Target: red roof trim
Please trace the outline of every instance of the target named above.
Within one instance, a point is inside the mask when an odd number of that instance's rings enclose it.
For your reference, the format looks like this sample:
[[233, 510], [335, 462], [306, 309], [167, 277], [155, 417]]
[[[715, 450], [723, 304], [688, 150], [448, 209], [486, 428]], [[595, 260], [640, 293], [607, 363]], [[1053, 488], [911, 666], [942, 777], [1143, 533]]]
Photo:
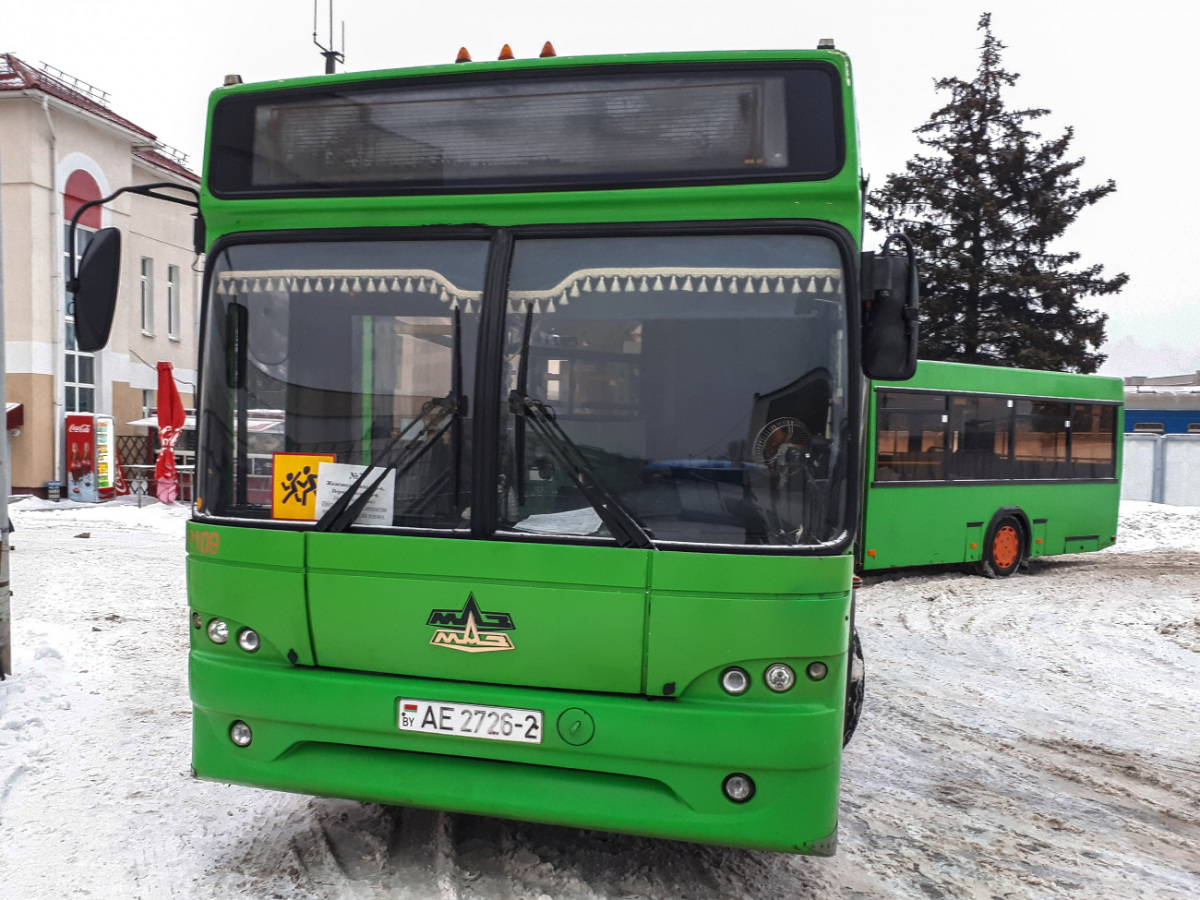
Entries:
[[198, 184], [202, 181], [199, 176], [170, 157], [152, 148], [141, 148], [133, 150], [133, 155], [139, 159]]
[[113, 112], [102, 104], [62, 82], [47, 73], [35, 69], [11, 54], [0, 54], [0, 92], [36, 90], [61, 100], [69, 104], [141, 135], [152, 141], [156, 139], [155, 135]]

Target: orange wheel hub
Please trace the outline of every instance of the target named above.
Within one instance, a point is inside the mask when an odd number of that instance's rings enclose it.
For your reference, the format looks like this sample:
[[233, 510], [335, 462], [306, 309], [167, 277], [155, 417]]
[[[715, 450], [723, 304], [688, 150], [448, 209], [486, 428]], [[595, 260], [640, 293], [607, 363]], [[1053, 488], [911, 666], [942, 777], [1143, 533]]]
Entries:
[[1020, 538], [1015, 528], [1011, 526], [1005, 525], [996, 532], [993, 542], [992, 553], [994, 563], [1002, 569], [1009, 569], [1017, 562], [1020, 549]]

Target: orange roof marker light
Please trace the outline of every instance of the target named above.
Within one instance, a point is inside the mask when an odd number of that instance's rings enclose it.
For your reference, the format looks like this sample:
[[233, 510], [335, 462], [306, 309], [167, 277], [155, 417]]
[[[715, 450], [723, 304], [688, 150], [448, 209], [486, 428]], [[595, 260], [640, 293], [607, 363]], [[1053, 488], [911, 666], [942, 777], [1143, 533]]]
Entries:
[[498, 57], [499, 60], [509, 60], [514, 59], [514, 55], [510, 45], [506, 43], [502, 48]]
[[472, 62], [472, 59], [466, 47], [465, 46], [460, 48], [455, 63], [465, 63]]
[[550, 41], [546, 41], [540, 54], [540, 58], [552, 58], [557, 56], [554, 47]]

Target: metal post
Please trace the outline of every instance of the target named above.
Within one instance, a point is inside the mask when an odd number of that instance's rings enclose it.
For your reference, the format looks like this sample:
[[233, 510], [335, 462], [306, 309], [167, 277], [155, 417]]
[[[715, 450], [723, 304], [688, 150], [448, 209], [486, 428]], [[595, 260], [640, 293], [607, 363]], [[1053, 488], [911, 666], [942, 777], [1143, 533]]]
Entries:
[[[8, 529], [9, 520], [8, 504], [11, 476], [7, 427], [6, 362], [5, 353], [4, 302], [3, 227], [2, 195], [0, 198], [0, 414], [4, 415], [4, 430], [0, 438], [0, 680], [12, 673], [11, 654], [11, 597], [9, 563], [10, 543]], [[3, 181], [0, 176], [0, 195]]]

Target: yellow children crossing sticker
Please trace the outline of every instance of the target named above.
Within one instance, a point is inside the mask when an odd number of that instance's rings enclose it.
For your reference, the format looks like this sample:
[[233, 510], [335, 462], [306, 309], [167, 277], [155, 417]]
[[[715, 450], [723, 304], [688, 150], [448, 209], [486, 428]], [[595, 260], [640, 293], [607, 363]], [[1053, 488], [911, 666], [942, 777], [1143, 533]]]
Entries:
[[317, 520], [317, 490], [319, 465], [323, 462], [334, 462], [336, 457], [331, 454], [274, 453], [272, 463], [272, 518], [291, 520]]

